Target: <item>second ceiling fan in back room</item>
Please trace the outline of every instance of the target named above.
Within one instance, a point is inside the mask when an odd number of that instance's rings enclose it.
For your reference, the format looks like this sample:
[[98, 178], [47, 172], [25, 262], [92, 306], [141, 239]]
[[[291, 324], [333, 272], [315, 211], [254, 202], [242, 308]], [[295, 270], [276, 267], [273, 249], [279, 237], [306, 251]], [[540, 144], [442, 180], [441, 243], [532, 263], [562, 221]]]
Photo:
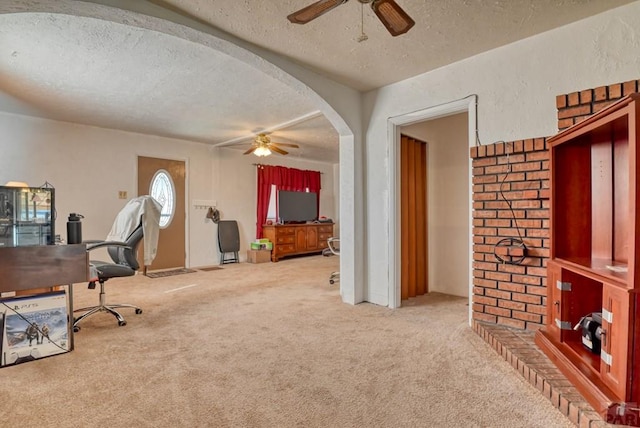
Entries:
[[270, 138], [266, 134], [262, 133], [257, 135], [252, 143], [251, 147], [245, 152], [242, 154], [250, 154], [252, 153], [257, 156], [262, 157], [270, 155], [273, 152], [283, 155], [288, 155], [288, 152], [282, 149], [281, 146], [295, 148], [299, 148], [297, 144], [281, 143], [272, 142]]
[[[390, 33], [394, 37], [405, 33], [415, 25], [415, 21], [397, 4], [395, 0], [357, 0], [363, 4], [370, 4], [374, 12]], [[291, 14], [287, 17], [290, 22], [298, 24], [305, 24], [333, 9], [347, 2], [349, 0], [320, 0], [310, 5]]]

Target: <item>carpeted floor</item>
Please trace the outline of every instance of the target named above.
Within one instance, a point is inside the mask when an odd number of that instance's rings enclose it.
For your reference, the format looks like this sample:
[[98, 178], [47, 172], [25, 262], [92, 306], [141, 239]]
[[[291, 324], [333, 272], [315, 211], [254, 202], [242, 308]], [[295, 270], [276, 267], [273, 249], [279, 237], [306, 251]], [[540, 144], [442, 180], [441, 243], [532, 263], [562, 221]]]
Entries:
[[[402, 309], [392, 310], [370, 304], [352, 306], [341, 303], [338, 286], [328, 285], [328, 274], [338, 268], [339, 258], [315, 256], [261, 264], [231, 264], [223, 270], [150, 279], [141, 275], [107, 282], [108, 301], [140, 304], [145, 311], [139, 315], [124, 311], [128, 324], [121, 328], [109, 314], [99, 314], [85, 321], [73, 352], [19, 365], [0, 369], [0, 420], [3, 426], [38, 427], [49, 426], [94, 427], [572, 427], [568, 420], [469, 328], [467, 299], [435, 294], [409, 300]], [[97, 303], [98, 292], [78, 284], [74, 293], [76, 307]]]

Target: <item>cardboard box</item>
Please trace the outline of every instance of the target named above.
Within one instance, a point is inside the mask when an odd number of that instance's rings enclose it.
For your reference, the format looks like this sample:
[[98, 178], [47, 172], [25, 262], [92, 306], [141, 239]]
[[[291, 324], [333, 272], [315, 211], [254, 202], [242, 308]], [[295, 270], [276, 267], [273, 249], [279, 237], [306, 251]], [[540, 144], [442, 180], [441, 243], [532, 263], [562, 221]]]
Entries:
[[271, 250], [247, 250], [247, 262], [252, 263], [262, 263], [271, 261]]
[[30, 296], [24, 296], [2, 299], [3, 304], [0, 308], [0, 367], [17, 364], [70, 351], [70, 330], [67, 297], [64, 291], [48, 293]]

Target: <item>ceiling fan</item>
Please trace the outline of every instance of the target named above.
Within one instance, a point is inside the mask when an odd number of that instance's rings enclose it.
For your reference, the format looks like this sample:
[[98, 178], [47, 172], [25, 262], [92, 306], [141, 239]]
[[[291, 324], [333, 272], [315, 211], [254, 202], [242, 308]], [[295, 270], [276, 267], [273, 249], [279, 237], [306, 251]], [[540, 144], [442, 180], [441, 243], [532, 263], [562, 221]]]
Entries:
[[[385, 26], [392, 36], [397, 36], [405, 33], [414, 26], [415, 22], [394, 0], [357, 0], [363, 4], [370, 4], [374, 12]], [[312, 4], [291, 14], [287, 17], [290, 22], [298, 24], [305, 24], [331, 10], [347, 2], [349, 0], [320, 0]]]
[[256, 156], [261, 157], [268, 156], [273, 152], [284, 155], [288, 155], [288, 152], [282, 149], [280, 146], [295, 148], [299, 148], [297, 144], [281, 143], [272, 142], [270, 138], [264, 133], [259, 133], [256, 137], [253, 142], [251, 147], [247, 151], [243, 153], [244, 155], [254, 153]]

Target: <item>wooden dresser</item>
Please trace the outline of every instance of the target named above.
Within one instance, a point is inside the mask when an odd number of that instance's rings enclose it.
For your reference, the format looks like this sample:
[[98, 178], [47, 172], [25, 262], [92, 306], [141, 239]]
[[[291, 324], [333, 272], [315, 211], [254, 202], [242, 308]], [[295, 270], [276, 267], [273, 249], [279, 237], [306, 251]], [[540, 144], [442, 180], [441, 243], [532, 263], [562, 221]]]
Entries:
[[277, 225], [263, 225], [263, 236], [268, 239], [273, 243], [273, 249], [271, 255], [271, 260], [275, 262], [284, 257], [297, 255], [317, 253], [328, 247], [327, 240], [333, 236], [334, 223], [313, 223], [309, 224]]

